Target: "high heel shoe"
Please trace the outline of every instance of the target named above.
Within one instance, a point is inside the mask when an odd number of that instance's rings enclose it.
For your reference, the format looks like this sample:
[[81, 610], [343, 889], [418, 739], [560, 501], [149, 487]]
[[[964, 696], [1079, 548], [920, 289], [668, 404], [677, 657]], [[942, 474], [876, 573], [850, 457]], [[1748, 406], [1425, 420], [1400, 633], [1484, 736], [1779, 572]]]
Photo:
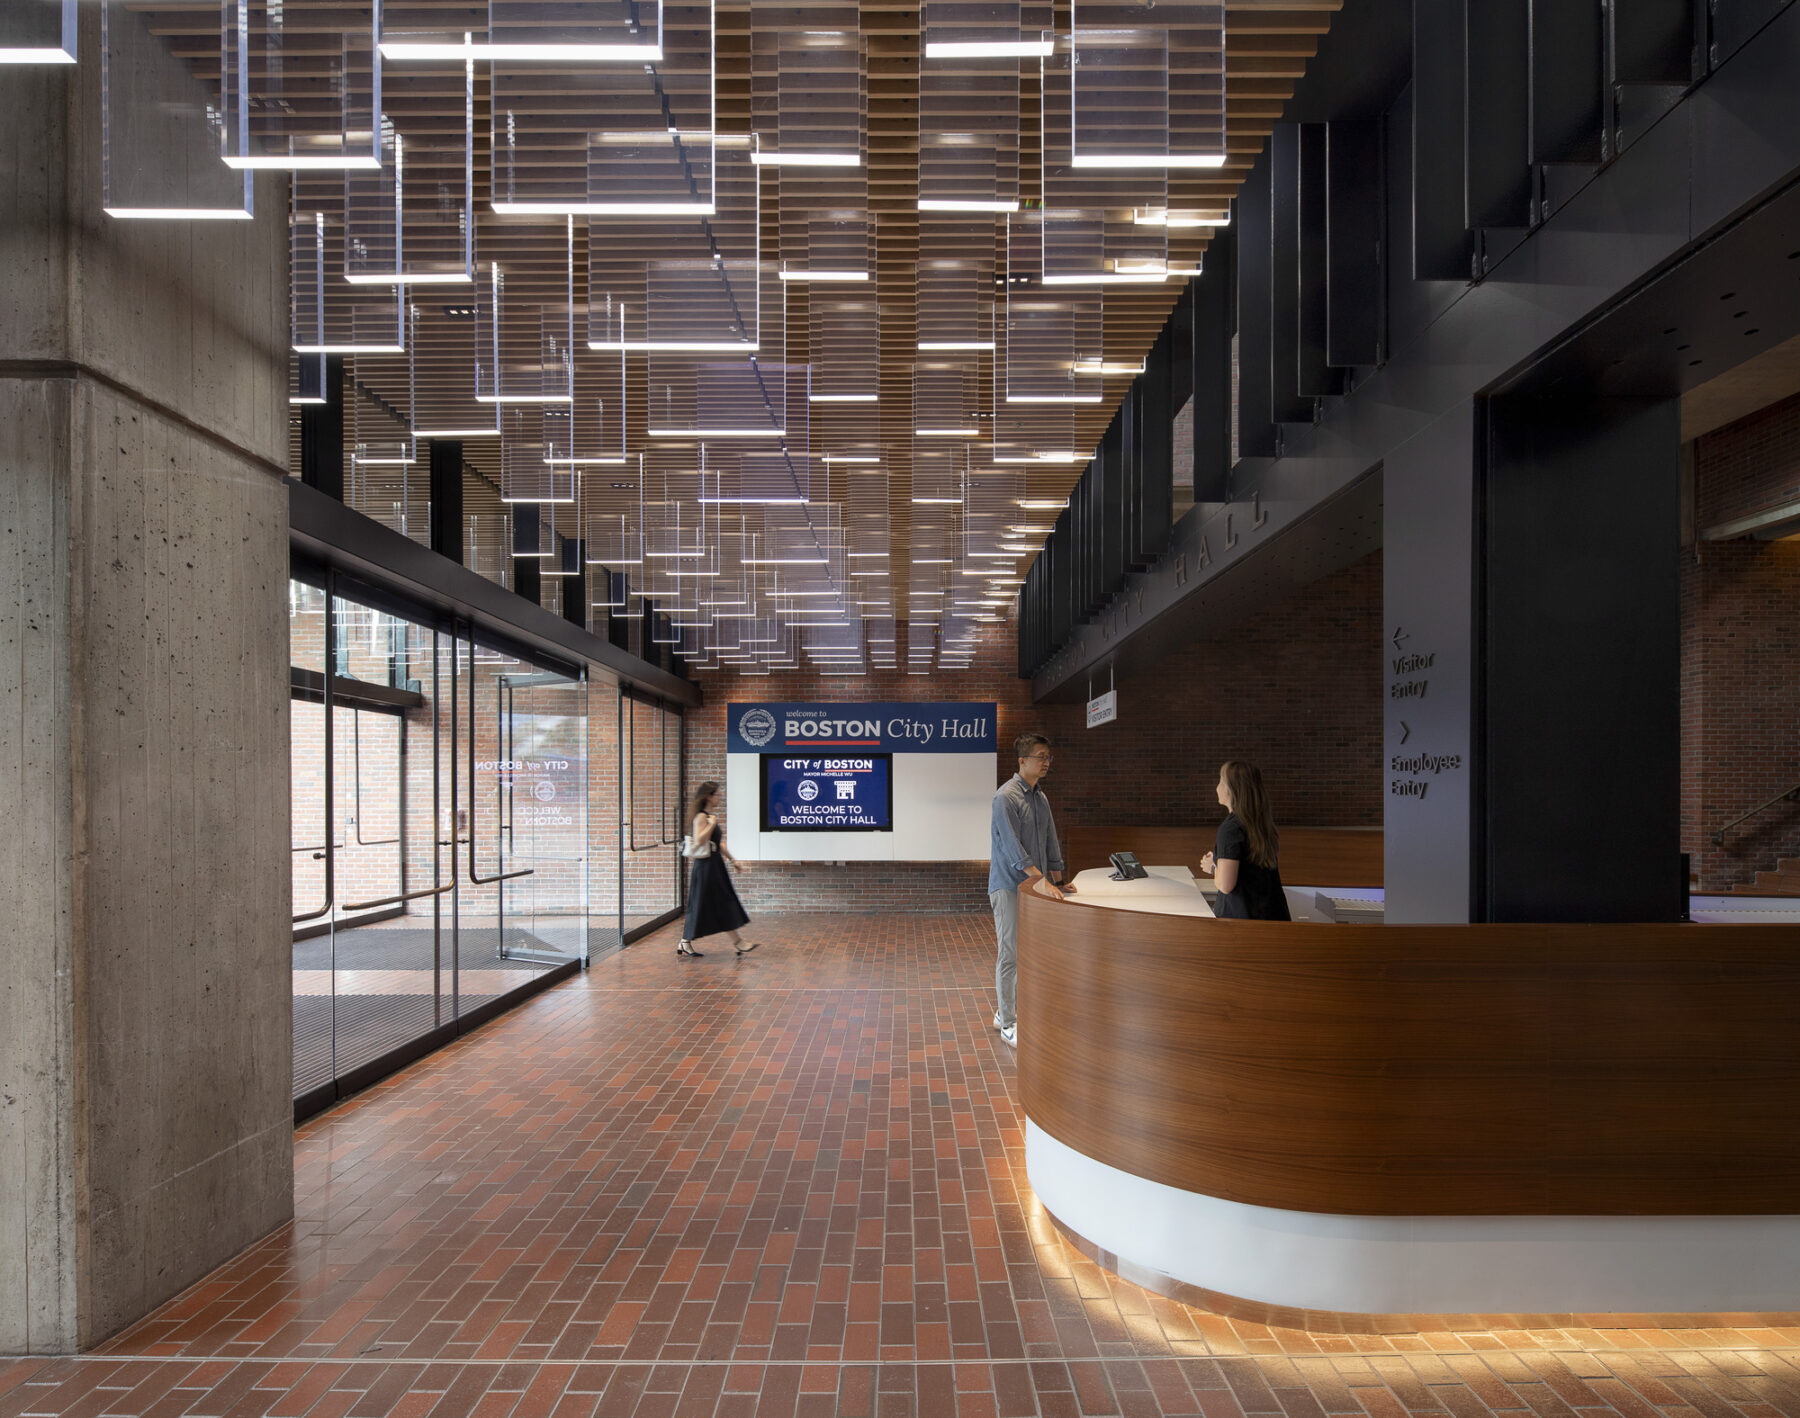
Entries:
[[736, 956], [741, 957], [759, 948], [760, 942], [753, 942], [746, 944], [740, 942], [735, 945]]
[[691, 958], [704, 958], [704, 953], [693, 949], [691, 942], [684, 940], [677, 942], [676, 953], [680, 956]]

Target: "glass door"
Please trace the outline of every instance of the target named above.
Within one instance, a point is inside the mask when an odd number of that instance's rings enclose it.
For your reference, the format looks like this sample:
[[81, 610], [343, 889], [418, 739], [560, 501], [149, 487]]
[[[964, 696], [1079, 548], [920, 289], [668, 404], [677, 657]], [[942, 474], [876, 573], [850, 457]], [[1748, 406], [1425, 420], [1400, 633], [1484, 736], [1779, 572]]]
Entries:
[[587, 730], [585, 680], [540, 667], [477, 639], [457, 642], [461, 771], [457, 788], [461, 834], [466, 838], [457, 907], [457, 990], [464, 1010], [527, 983], [543, 969], [588, 958]]
[[294, 580], [290, 594], [295, 1096], [301, 1112], [312, 1111], [452, 1037], [458, 1028], [588, 958], [587, 684], [584, 676], [546, 667], [488, 645], [456, 623], [409, 617], [340, 592], [335, 574], [321, 570], [316, 584]]

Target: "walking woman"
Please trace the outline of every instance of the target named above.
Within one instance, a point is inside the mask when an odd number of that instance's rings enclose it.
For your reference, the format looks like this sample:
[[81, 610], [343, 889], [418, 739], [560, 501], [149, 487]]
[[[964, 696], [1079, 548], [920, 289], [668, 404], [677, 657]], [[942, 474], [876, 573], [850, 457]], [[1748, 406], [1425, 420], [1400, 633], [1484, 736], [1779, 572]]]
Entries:
[[1213, 876], [1218, 889], [1214, 907], [1216, 917], [1234, 919], [1289, 921], [1291, 917], [1278, 870], [1279, 838], [1259, 770], [1251, 763], [1231, 760], [1222, 765], [1215, 794], [1228, 813], [1217, 832], [1215, 850], [1202, 858], [1201, 871]]
[[704, 954], [692, 948], [694, 939], [722, 932], [727, 934], [738, 957], [755, 950], [758, 943], [744, 943], [738, 929], [750, 921], [735, 890], [727, 867], [740, 865], [726, 848], [723, 826], [711, 810], [721, 784], [710, 779], [699, 786], [694, 799], [689, 838], [692, 867], [684, 933], [676, 948], [679, 956], [702, 959]]

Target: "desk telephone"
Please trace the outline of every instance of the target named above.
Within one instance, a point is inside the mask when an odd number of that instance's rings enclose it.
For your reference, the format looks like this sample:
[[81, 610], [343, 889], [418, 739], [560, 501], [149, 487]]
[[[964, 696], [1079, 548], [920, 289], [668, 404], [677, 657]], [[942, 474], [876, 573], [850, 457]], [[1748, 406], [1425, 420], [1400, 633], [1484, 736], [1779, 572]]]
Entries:
[[1127, 852], [1112, 853], [1109, 860], [1114, 868], [1109, 879], [1122, 881], [1147, 878], [1149, 874], [1133, 853]]

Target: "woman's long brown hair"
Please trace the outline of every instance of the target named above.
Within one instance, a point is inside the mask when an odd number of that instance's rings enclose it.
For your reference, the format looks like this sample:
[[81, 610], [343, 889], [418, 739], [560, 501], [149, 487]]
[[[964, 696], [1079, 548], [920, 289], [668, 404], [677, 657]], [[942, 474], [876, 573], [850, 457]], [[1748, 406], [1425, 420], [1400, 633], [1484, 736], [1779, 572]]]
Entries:
[[1250, 859], [1262, 867], [1275, 868], [1278, 860], [1279, 838], [1259, 769], [1251, 763], [1233, 760], [1222, 765], [1221, 775], [1231, 795], [1233, 812], [1244, 825]]
[[709, 799], [719, 792], [720, 784], [715, 780], [707, 780], [700, 784], [696, 791], [689, 817], [690, 823], [704, 810]]

